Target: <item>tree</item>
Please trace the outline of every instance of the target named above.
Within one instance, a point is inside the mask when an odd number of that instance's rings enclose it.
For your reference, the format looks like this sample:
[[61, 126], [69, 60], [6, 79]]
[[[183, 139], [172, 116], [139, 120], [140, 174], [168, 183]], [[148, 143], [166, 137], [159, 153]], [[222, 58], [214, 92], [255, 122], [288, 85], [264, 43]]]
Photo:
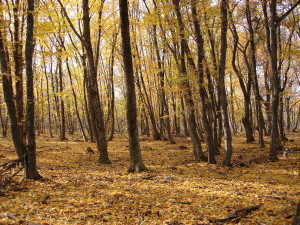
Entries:
[[83, 24], [83, 31], [82, 36], [78, 33], [70, 19], [61, 1], [57, 0], [61, 7], [73, 31], [81, 42], [84, 48], [86, 55], [86, 78], [85, 76], [87, 89], [88, 104], [90, 116], [93, 135], [96, 141], [98, 150], [100, 153], [98, 161], [103, 164], [107, 164], [111, 163], [108, 156], [107, 145], [102, 106], [100, 100], [100, 96], [98, 87], [96, 62], [94, 57], [94, 53], [91, 38], [90, 20], [89, 5], [89, 0], [82, 0], [82, 4], [83, 16], [82, 20]]
[[27, 15], [27, 21], [26, 42], [25, 51], [26, 73], [27, 103], [27, 125], [26, 123], [27, 133], [28, 146], [27, 153], [27, 164], [25, 178], [37, 180], [42, 178], [37, 170], [36, 163], [36, 151], [35, 128], [35, 120], [34, 101], [34, 97], [33, 74], [33, 67], [32, 62], [33, 64], [34, 40], [34, 0], [28, 0]]
[[225, 71], [226, 61], [227, 39], [227, 28], [228, 24], [227, 13], [227, 2], [226, 0], [222, 0], [220, 4], [221, 12], [221, 40], [220, 53], [219, 74], [219, 79], [221, 103], [222, 112], [224, 128], [225, 150], [225, 155], [223, 163], [224, 165], [229, 166], [231, 165], [232, 147], [232, 138], [229, 121], [228, 111], [227, 106], [228, 106], [225, 87]]
[[130, 164], [128, 172], [141, 172], [147, 169], [146, 168], [143, 162], [140, 147], [138, 131], [137, 120], [137, 112], [136, 101], [135, 84], [134, 79], [132, 57], [130, 39], [129, 23], [128, 8], [128, 0], [119, 0], [120, 19], [121, 25], [122, 49], [122, 53], [123, 57], [125, 78], [126, 90], [126, 103], [127, 127], [129, 140], [130, 156]]
[[213, 125], [212, 116], [212, 108], [210, 100], [208, 99], [208, 95], [204, 85], [204, 60], [205, 62], [204, 42], [201, 30], [198, 19], [195, 1], [192, 1], [191, 7], [193, 19], [194, 28], [195, 32], [197, 47], [197, 54], [198, 58], [197, 65], [198, 78], [202, 113], [202, 122], [205, 129], [206, 135], [206, 141], [208, 148], [208, 163], [216, 163], [215, 157], [215, 153], [217, 152], [214, 140], [212, 123]]
[[[19, 127], [17, 114], [18, 115], [17, 107], [12, 97], [13, 96], [12, 73], [10, 66], [10, 61], [8, 49], [5, 45], [4, 41], [6, 36], [6, 33], [3, 25], [3, 14], [0, 15], [1, 19], [0, 27], [0, 55], [2, 79], [2, 83], [4, 95], [10, 121], [11, 133], [14, 145], [19, 158], [22, 162], [24, 169], [24, 174], [25, 178], [38, 180], [42, 178], [37, 170], [36, 163], [36, 151], [34, 119], [34, 103], [33, 80], [33, 76], [32, 63], [34, 48], [34, 0], [28, 0], [27, 15], [26, 45], [25, 48], [26, 75], [27, 77], [26, 81], [27, 93], [27, 122], [26, 126], [27, 138], [27, 146], [23, 136], [23, 130]], [[0, 6], [2, 6], [2, 1], [0, 1]]]
[[189, 63], [194, 71], [196, 70], [195, 65], [191, 56], [189, 47], [187, 41], [184, 36], [184, 26], [180, 9], [180, 0], [172, 0], [174, 6], [179, 27], [180, 34], [180, 64], [179, 71], [181, 79], [181, 85], [183, 89], [183, 92], [186, 109], [188, 130], [191, 137], [192, 142], [193, 146], [193, 154], [196, 159], [206, 160], [206, 157], [204, 155], [201, 144], [201, 141], [197, 131], [197, 127], [195, 115], [195, 106], [187, 74], [187, 70], [185, 60], [185, 55]]
[[[277, 30], [280, 24], [292, 11], [294, 9], [300, 4], [300, 0], [293, 4], [285, 13], [278, 17], [277, 6], [277, 0], [271, 0], [269, 8], [270, 10], [270, 31], [269, 35], [270, 35], [267, 39], [267, 43], [270, 56], [271, 67], [272, 77], [272, 102], [271, 106], [272, 116], [271, 139], [270, 145], [269, 158], [272, 161], [277, 161], [278, 159], [277, 152], [280, 148], [280, 142], [278, 125], [278, 112], [280, 96], [280, 79], [278, 71], [278, 36]], [[266, 1], [263, 3], [266, 4]]]
[[264, 147], [263, 131], [264, 125], [264, 120], [262, 112], [260, 99], [261, 99], [259, 88], [257, 73], [257, 67], [256, 52], [256, 48], [254, 40], [254, 31], [252, 25], [252, 18], [249, 3], [250, 5], [249, 0], [247, 0], [246, 3], [246, 15], [248, 26], [249, 33], [250, 37], [250, 59], [251, 65], [249, 69], [249, 71], [253, 78], [253, 86], [255, 98], [256, 109], [257, 119], [259, 134], [259, 143], [261, 147]]

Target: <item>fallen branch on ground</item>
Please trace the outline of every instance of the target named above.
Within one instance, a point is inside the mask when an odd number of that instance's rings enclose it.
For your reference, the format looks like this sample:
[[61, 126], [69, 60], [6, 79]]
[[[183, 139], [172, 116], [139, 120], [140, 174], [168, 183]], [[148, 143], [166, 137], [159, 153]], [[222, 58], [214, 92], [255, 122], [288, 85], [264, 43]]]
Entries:
[[22, 220], [13, 215], [8, 212], [3, 214], [8, 217], [8, 218], [19, 222], [19, 224], [34, 225], [46, 225], [47, 223], [42, 224], [36, 223], [31, 223], [24, 220]]
[[240, 218], [244, 217], [250, 213], [251, 212], [260, 208], [263, 204], [259, 204], [259, 205], [250, 206], [250, 207], [241, 208], [236, 210], [230, 215], [228, 217], [216, 219], [215, 221], [220, 222], [225, 222], [232, 219]]
[[284, 196], [274, 195], [258, 195], [258, 197], [268, 197], [276, 199], [285, 200], [289, 201], [292, 205], [297, 205], [297, 203], [293, 201], [293, 200], [289, 198]]
[[[16, 167], [23, 161], [26, 154], [21, 157], [15, 160], [12, 160], [2, 164], [1, 166], [0, 164], [0, 189], [4, 189], [6, 185], [12, 182], [12, 179], [22, 171], [23, 167], [19, 168]], [[15, 169], [17, 170], [14, 170]]]

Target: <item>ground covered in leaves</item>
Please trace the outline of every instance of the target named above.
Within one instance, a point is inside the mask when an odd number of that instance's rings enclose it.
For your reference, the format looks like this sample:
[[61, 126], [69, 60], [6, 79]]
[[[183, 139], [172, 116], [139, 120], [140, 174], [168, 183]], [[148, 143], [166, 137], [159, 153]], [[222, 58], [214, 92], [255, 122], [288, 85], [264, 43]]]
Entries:
[[[61, 141], [44, 136], [37, 137], [37, 158], [39, 170], [44, 178], [39, 181], [23, 180], [21, 176], [3, 190], [0, 199], [0, 224], [19, 224], [16, 218], [26, 222], [44, 224], [165, 224], [173, 225], [190, 224], [291, 224], [296, 210], [296, 205], [300, 199], [300, 178], [299, 174], [300, 154], [300, 133], [294, 134], [293, 141], [285, 143], [285, 148], [291, 148], [288, 158], [284, 158], [280, 152], [280, 162], [271, 162], [267, 160], [268, 147], [261, 149], [256, 142], [251, 144], [245, 143], [244, 136], [234, 136], [234, 144], [233, 167], [229, 168], [221, 165], [223, 151], [218, 157], [218, 164], [210, 165], [204, 162], [193, 161], [191, 155], [191, 145], [189, 139], [176, 137], [176, 144], [171, 145], [164, 141], [154, 141], [148, 138], [142, 137], [141, 142], [143, 158], [149, 171], [138, 174], [128, 174], [129, 157], [128, 144], [126, 138], [117, 138], [109, 144], [109, 153], [112, 164], [108, 165], [98, 165], [97, 160], [97, 153], [93, 154], [85, 152], [87, 147], [95, 148], [95, 144], [81, 141], [75, 137], [71, 137], [66, 141]], [[10, 139], [0, 138], [0, 164], [16, 158]], [[254, 210], [237, 212], [240, 208], [259, 206]], [[228, 219], [233, 214], [234, 218]]]

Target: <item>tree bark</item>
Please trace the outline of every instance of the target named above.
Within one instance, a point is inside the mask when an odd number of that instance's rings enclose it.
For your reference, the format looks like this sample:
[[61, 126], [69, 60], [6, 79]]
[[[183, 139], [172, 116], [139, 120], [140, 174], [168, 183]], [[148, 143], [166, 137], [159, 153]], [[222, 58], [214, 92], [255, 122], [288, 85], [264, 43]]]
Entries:
[[204, 156], [201, 144], [201, 141], [197, 132], [197, 127], [195, 115], [195, 107], [193, 98], [190, 85], [187, 76], [187, 69], [185, 63], [185, 54], [189, 60], [191, 60], [190, 56], [187, 54], [188, 50], [188, 45], [186, 40], [184, 36], [184, 28], [179, 4], [180, 0], [172, 0], [174, 5], [180, 32], [180, 39], [181, 37], [180, 45], [181, 49], [180, 56], [180, 75], [182, 80], [181, 85], [183, 89], [184, 98], [186, 110], [188, 131], [192, 141], [193, 147], [193, 156], [197, 159], [206, 160], [206, 157]]
[[92, 47], [90, 32], [90, 25], [89, 4], [89, 0], [82, 0], [83, 18], [83, 35], [84, 47], [86, 51], [87, 61], [87, 92], [89, 104], [89, 109], [91, 117], [91, 121], [93, 130], [93, 134], [96, 141], [98, 150], [100, 154], [98, 161], [103, 164], [107, 164], [111, 163], [108, 156], [106, 136], [104, 125], [103, 112], [102, 107], [100, 101], [100, 97], [98, 88], [97, 75], [97, 71], [95, 66], [94, 55]]
[[272, 161], [277, 161], [278, 159], [277, 152], [279, 149], [280, 145], [278, 125], [278, 110], [279, 106], [280, 88], [280, 80], [278, 75], [277, 64], [277, 24], [277, 0], [271, 0], [270, 5], [270, 12], [271, 16], [270, 21], [270, 57], [271, 61], [272, 81], [272, 85], [273, 83], [272, 90], [272, 105], [271, 103], [272, 118], [271, 139], [270, 146], [269, 159]]
[[[240, 86], [243, 93], [244, 99], [244, 117], [242, 118], [242, 122], [244, 126], [246, 135], [246, 142], [252, 142], [256, 139], [254, 139], [253, 128], [250, 119], [250, 113], [251, 115], [250, 107], [250, 103], [251, 91], [252, 81], [251, 74], [252, 73], [248, 72], [247, 83], [243, 77], [242, 73], [236, 64], [237, 53], [239, 42], [239, 38], [231, 13], [230, 15], [232, 27], [231, 31], [234, 39], [234, 43], [232, 55], [232, 67], [239, 81]], [[248, 64], [247, 57], [246, 58], [244, 53], [243, 51], [244, 57], [245, 62], [246, 60], [246, 64]]]
[[136, 97], [134, 79], [132, 58], [130, 38], [129, 24], [128, 7], [128, 0], [119, 0], [120, 18], [121, 25], [122, 49], [122, 53], [123, 57], [125, 78], [126, 90], [126, 101], [127, 109], [126, 107], [127, 125], [128, 135], [129, 139], [130, 157], [130, 164], [128, 172], [141, 172], [147, 169], [146, 168], [143, 162], [140, 147], [138, 129], [137, 120], [137, 116]]
[[70, 80], [70, 84], [72, 88], [72, 92], [74, 99], [74, 104], [76, 116], [79, 123], [80, 128], [82, 135], [82, 136], [86, 142], [88, 139], [85, 133], [82, 121], [80, 117], [79, 111], [78, 109], [77, 96], [74, 88], [73, 85], [71, 72], [68, 60], [68, 59], [67, 57], [66, 62], [68, 73]]
[[[66, 133], [65, 109], [63, 97], [62, 92], [63, 94], [63, 76], [62, 61], [61, 56], [60, 54], [58, 57], [58, 66], [59, 82], [60, 100], [60, 123], [61, 121], [60, 128], [60, 140], [66, 140], [66, 138], [65, 131]], [[62, 50], [60, 49], [58, 50], [59, 54], [63, 53], [62, 52]]]
[[253, 32], [251, 13], [249, 5], [249, 0], [247, 0], [246, 3], [246, 14], [248, 25], [249, 32], [250, 36], [250, 52], [251, 64], [250, 71], [252, 75], [253, 79], [253, 83], [255, 99], [257, 119], [259, 134], [259, 141], [260, 147], [264, 147], [265, 146], [263, 137], [264, 121], [263, 115], [262, 112], [260, 99], [261, 99], [259, 91], [258, 79], [257, 75], [256, 66], [257, 68], [256, 57], [256, 52], [254, 38], [254, 30]]
[[220, 53], [219, 74], [220, 93], [221, 103], [223, 124], [224, 128], [225, 154], [223, 162], [223, 164], [227, 166], [231, 166], [232, 148], [232, 138], [229, 121], [228, 111], [227, 106], [228, 106], [226, 93], [225, 86], [225, 71], [226, 61], [227, 39], [227, 28], [228, 24], [227, 15], [227, 2], [226, 0], [222, 0], [220, 5], [221, 9], [221, 42]]
[[31, 179], [37, 180], [42, 178], [37, 169], [36, 162], [36, 147], [35, 132], [35, 128], [34, 123], [35, 125], [34, 96], [33, 73], [33, 67], [32, 67], [34, 47], [34, 0], [28, 0], [27, 17], [27, 24], [26, 39], [25, 54], [26, 72], [27, 102], [27, 138], [28, 142], [27, 147], [27, 165], [25, 177]]
[[202, 118], [202, 122], [204, 126], [206, 134], [206, 141], [208, 148], [208, 163], [216, 163], [215, 156], [217, 146], [215, 146], [215, 144], [213, 140], [213, 128], [210, 122], [212, 122], [212, 107], [205, 88], [204, 77], [204, 65], [203, 67], [204, 61], [204, 42], [201, 31], [199, 23], [197, 17], [197, 12], [196, 8], [195, 1], [192, 1], [191, 6], [192, 13], [194, 26], [197, 45], [197, 52], [198, 58], [197, 65], [198, 75], [198, 79], [200, 95], [201, 102]]

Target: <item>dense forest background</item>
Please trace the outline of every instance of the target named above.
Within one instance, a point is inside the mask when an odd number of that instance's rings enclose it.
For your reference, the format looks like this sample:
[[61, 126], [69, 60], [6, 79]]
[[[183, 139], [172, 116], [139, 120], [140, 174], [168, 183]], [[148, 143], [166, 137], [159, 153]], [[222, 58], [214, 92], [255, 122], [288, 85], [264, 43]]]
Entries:
[[[223, 163], [229, 166], [232, 152], [232, 135], [243, 131], [247, 142], [253, 142], [255, 138], [259, 140], [260, 146], [265, 146], [265, 136], [271, 136], [269, 159], [276, 160], [281, 141], [286, 140], [286, 131], [297, 131], [300, 117], [299, 98], [299, 39], [300, 35], [298, 1], [178, 1], [129, 1], [129, 23], [131, 43], [129, 54], [124, 52], [124, 62], [122, 56], [123, 48], [128, 41], [122, 42], [118, 1], [40, 1], [31, 6], [34, 11], [29, 11], [27, 1], [1, 1], [1, 64], [3, 88], [1, 90], [1, 125], [2, 135], [7, 136], [9, 123], [16, 137], [24, 148], [25, 127], [32, 126], [37, 134], [49, 133], [51, 137], [59, 135], [61, 140], [66, 139], [66, 134], [80, 133], [84, 139], [96, 141], [104, 163], [108, 162], [105, 139], [112, 140], [116, 132], [123, 135], [126, 131], [126, 88], [135, 89], [138, 127], [141, 135], [152, 135], [154, 140], [166, 139], [172, 144], [174, 135], [191, 136], [195, 157], [204, 158], [200, 140], [208, 142], [208, 161], [213, 163], [224, 136], [226, 156]], [[134, 86], [126, 86], [123, 71], [132, 56], [132, 69], [128, 69], [134, 78]], [[34, 105], [34, 113], [29, 108], [32, 100]], [[32, 93], [24, 90], [32, 85]], [[19, 147], [19, 157], [24, 150]], [[29, 118], [35, 121], [28, 125]]]
[[[129, 139], [129, 164], [128, 172], [143, 172], [150, 168], [142, 159], [142, 151], [156, 148], [142, 145], [145, 140], [159, 141], [183, 150], [188, 144], [194, 160], [221, 164], [230, 168], [240, 165], [233, 156], [241, 151], [240, 142], [251, 149], [255, 143], [257, 149], [263, 149], [262, 158], [269, 162], [278, 162], [283, 153], [286, 158], [290, 152], [297, 151], [300, 116], [300, 19], [299, 0], [128, 0], [81, 0], [26, 0], [0, 0], [0, 66], [1, 70], [0, 105], [0, 129], [5, 144], [8, 140], [13, 144], [26, 178], [37, 180], [41, 179], [36, 156], [41, 142], [51, 140], [58, 143], [73, 141], [94, 142], [97, 150], [97, 161], [101, 164], [111, 164], [112, 149], [124, 138]], [[94, 151], [87, 147], [87, 154], [93, 155]]]

